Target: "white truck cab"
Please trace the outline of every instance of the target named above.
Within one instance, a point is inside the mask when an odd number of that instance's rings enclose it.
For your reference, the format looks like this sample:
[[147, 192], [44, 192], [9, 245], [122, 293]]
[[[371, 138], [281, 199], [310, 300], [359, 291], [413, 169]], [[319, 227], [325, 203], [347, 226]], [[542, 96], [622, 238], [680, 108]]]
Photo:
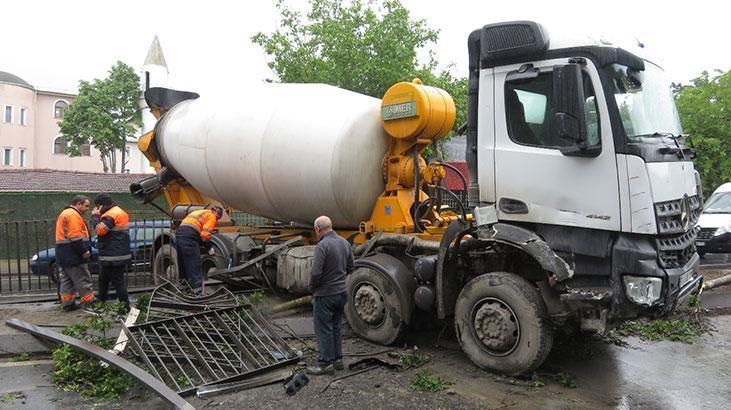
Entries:
[[563, 301], [573, 300], [596, 308], [582, 324], [586, 327], [642, 314], [663, 314], [673, 309], [679, 299], [698, 289], [702, 279], [697, 273], [698, 260], [695, 225], [700, 214], [700, 202], [693, 164], [682, 141], [680, 124], [668, 81], [658, 65], [630, 52], [598, 42], [591, 45], [550, 40], [540, 24], [522, 21], [488, 25], [470, 35], [470, 109], [467, 127], [467, 159], [470, 170], [470, 205], [477, 208], [494, 207], [498, 222], [515, 225], [538, 234], [570, 267], [571, 277], [559, 285], [564, 288]]

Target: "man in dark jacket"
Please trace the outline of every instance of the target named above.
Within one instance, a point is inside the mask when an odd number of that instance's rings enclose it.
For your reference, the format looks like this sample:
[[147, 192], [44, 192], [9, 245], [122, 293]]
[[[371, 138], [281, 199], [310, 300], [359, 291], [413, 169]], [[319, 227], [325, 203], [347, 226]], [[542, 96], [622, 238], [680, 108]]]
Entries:
[[335, 370], [342, 370], [344, 366], [342, 359], [341, 323], [347, 298], [346, 275], [354, 269], [354, 258], [350, 244], [332, 230], [332, 222], [328, 216], [319, 216], [314, 223], [314, 228], [319, 240], [315, 250], [315, 255], [311, 272], [309, 285], [313, 295], [313, 312], [314, 328], [320, 352], [318, 363], [307, 368], [307, 373], [312, 375], [333, 374]]
[[92, 212], [92, 225], [97, 234], [97, 246], [99, 253], [100, 272], [99, 277], [99, 298], [102, 302], [107, 300], [110, 283], [114, 286], [119, 301], [125, 305], [127, 311], [129, 311], [129, 300], [125, 282], [125, 272], [131, 259], [129, 228], [129, 215], [113, 201], [109, 194], [101, 193], [94, 199], [95, 207]]
[[75, 296], [78, 292], [82, 307], [89, 307], [95, 301], [88, 264], [91, 256], [90, 239], [89, 232], [83, 216], [88, 210], [90, 203], [90, 199], [82, 195], [78, 195], [72, 198], [71, 204], [64, 209], [57, 218], [55, 233], [55, 248], [57, 264], [60, 269], [59, 275], [60, 297], [64, 311], [70, 311], [76, 309]]
[[200, 247], [204, 245], [211, 250], [209, 242], [218, 221], [223, 215], [223, 208], [219, 206], [215, 206], [210, 209], [202, 209], [191, 212], [182, 220], [181, 225], [176, 229], [175, 240], [179, 275], [187, 279], [190, 286], [197, 294], [203, 294], [204, 290], [204, 286]]

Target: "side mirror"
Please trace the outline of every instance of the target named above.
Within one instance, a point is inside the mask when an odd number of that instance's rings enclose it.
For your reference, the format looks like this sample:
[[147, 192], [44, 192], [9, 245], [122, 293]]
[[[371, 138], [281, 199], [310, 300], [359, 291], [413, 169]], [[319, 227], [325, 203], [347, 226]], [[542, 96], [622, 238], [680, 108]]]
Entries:
[[568, 64], [564, 65], [554, 66], [553, 75], [553, 97], [554, 101], [556, 126], [558, 137], [573, 141], [579, 149], [586, 149], [587, 131], [585, 109], [585, 99], [582, 80], [581, 66], [578, 64]]

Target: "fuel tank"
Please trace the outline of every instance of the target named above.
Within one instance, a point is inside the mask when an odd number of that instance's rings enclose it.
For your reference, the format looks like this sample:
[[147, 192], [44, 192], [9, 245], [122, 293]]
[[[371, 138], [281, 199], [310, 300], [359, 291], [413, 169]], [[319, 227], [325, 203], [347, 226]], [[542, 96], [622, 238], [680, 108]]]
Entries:
[[155, 137], [158, 151], [164, 164], [178, 173], [202, 193], [243, 211], [279, 220], [310, 224], [320, 215], [329, 215], [337, 228], [355, 228], [370, 217], [375, 201], [384, 189], [382, 163], [388, 148], [389, 139], [381, 124], [380, 109], [381, 100], [327, 85], [317, 84], [261, 84], [255, 88], [231, 85], [225, 94], [201, 96], [197, 99], [180, 102], [164, 115], [157, 125]]

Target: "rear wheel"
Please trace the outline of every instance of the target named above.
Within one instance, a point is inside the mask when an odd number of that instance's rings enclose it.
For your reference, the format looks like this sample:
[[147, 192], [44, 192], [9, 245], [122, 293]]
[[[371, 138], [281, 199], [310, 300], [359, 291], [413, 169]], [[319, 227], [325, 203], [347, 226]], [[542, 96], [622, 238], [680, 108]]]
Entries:
[[511, 375], [518, 375], [530, 373], [543, 363], [551, 349], [553, 341], [553, 330], [547, 318], [545, 305], [536, 287], [526, 280], [514, 274], [501, 272], [484, 274], [471, 280], [460, 292], [455, 311], [455, 328], [462, 349], [475, 364], [484, 369]]
[[50, 262], [48, 268], [49, 272], [49, 276], [51, 280], [54, 284], [58, 284], [59, 282], [59, 273], [55, 262]]
[[345, 314], [349, 324], [355, 333], [366, 340], [385, 345], [393, 344], [400, 339], [407, 327], [406, 323], [402, 315], [402, 304], [395, 285], [383, 274], [369, 267], [360, 267], [348, 276], [347, 282], [348, 290], [348, 299], [345, 309]]
[[155, 285], [162, 285], [166, 280], [176, 284], [179, 278], [178, 271], [178, 262], [177, 253], [173, 245], [165, 244], [158, 249], [154, 259], [153, 268], [153, 279]]

